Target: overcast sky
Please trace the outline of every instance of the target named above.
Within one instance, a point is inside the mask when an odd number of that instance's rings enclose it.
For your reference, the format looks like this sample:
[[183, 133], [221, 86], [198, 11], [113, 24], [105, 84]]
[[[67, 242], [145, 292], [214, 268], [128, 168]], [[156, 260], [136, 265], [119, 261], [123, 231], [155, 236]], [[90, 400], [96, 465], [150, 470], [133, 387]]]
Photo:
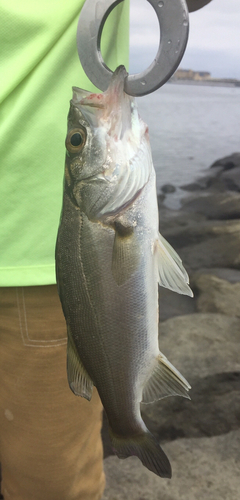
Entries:
[[[184, 56], [180, 64], [180, 68], [197, 70], [210, 72], [213, 77], [230, 77], [240, 79], [240, 0], [212, 0], [208, 5], [197, 11], [190, 14], [190, 31], [188, 45]], [[159, 40], [159, 30], [158, 21], [155, 12], [147, 0], [130, 0], [131, 9], [130, 48], [130, 73], [136, 73], [141, 71], [147, 67], [152, 61], [157, 51]]]

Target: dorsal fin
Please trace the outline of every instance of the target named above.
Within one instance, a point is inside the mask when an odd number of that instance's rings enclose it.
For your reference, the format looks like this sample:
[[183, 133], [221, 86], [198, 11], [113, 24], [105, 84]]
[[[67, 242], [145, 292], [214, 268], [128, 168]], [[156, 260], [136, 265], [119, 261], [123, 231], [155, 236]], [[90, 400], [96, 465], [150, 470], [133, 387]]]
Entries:
[[189, 278], [187, 273], [178, 254], [176, 252], [171, 246], [163, 237], [159, 232], [158, 238], [155, 242], [154, 251], [156, 252], [158, 261], [159, 281], [159, 285], [167, 288], [178, 293], [188, 295], [193, 298], [193, 293], [189, 286]]

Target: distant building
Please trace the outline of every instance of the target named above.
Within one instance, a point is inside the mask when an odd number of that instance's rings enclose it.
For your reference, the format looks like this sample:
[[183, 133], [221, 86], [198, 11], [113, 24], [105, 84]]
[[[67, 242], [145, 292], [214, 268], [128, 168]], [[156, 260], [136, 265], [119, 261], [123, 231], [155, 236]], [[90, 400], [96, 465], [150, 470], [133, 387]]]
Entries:
[[198, 81], [207, 80], [211, 79], [211, 73], [202, 71], [194, 71], [190, 69], [187, 69], [187, 70], [179, 68], [175, 73], [173, 76], [173, 79], [180, 80], [193, 80]]
[[211, 73], [207, 72], [203, 72], [201, 71], [199, 72], [195, 72], [194, 77], [195, 80], [207, 80], [211, 78]]
[[190, 69], [183, 69], [179, 68], [171, 78], [170, 81], [184, 81], [201, 82], [205, 83], [207, 85], [223, 85], [240, 87], [240, 80], [239, 80], [232, 78], [213, 78], [211, 77], [211, 73], [203, 71], [194, 71]]

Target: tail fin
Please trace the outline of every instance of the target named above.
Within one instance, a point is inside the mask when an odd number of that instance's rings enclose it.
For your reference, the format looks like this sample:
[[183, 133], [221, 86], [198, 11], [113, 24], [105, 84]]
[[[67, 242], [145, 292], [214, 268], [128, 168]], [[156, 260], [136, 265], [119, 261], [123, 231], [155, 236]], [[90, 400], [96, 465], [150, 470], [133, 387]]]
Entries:
[[141, 461], [143, 465], [158, 476], [166, 478], [171, 478], [171, 465], [166, 455], [156, 440], [149, 431], [146, 432], [140, 435], [134, 436], [127, 438], [122, 438], [116, 435], [109, 429], [113, 450], [118, 457], [122, 459], [132, 456], [137, 456]]

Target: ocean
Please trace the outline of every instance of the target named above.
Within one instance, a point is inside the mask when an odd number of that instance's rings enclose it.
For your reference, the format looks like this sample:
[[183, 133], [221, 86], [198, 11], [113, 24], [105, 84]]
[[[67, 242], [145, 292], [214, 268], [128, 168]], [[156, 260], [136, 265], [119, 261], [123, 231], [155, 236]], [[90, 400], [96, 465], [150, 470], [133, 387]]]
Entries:
[[193, 181], [202, 174], [217, 159], [240, 151], [240, 87], [227, 87], [180, 84], [168, 83], [151, 94], [137, 99], [140, 114], [144, 121], [148, 124], [154, 164], [157, 177], [157, 192], [161, 193], [161, 186], [167, 183], [173, 184], [177, 188], [175, 193], [167, 195], [166, 204], [170, 208], [178, 208], [180, 204], [180, 199], [187, 193], [180, 189], [180, 186]]

